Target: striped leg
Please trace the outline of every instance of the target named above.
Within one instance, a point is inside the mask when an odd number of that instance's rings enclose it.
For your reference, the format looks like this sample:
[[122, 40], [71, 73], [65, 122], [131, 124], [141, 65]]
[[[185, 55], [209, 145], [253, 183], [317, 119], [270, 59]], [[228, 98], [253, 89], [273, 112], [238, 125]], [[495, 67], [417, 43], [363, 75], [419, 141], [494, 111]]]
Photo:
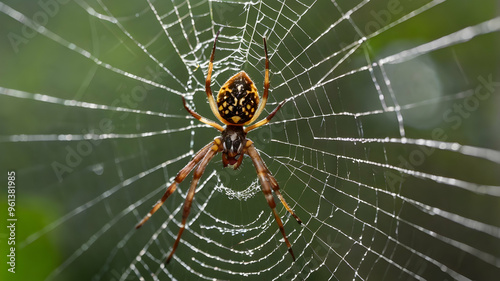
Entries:
[[263, 94], [262, 99], [257, 109], [252, 118], [248, 123], [249, 124], [253, 123], [260, 115], [264, 109], [267, 102], [270, 83], [269, 78], [269, 60], [268, 56], [266, 39], [264, 36], [263, 40], [265, 55], [265, 69], [264, 86], [264, 90]]
[[141, 227], [163, 204], [166, 200], [176, 189], [178, 184], [180, 184], [198, 163], [198, 162], [202, 160], [207, 153], [214, 144], [214, 142], [211, 142], [200, 150], [196, 154], [188, 164], [179, 172], [175, 178], [173, 183], [169, 186], [164, 194], [160, 200], [156, 203], [148, 214], [144, 217], [142, 221], [137, 224], [135, 228], [137, 229]]
[[265, 118], [252, 125], [244, 129], [245, 133], [247, 133], [250, 131], [266, 124], [270, 121], [281, 107], [282, 107], [286, 100], [284, 100]]
[[[276, 206], [272, 193], [271, 186], [274, 185], [272, 181], [276, 182], [276, 180], [271, 176], [266, 167], [262, 159], [255, 148], [253, 144], [250, 143], [250, 145], [247, 144], [248, 147], [246, 152], [251, 158], [256, 169], [261, 185], [262, 190], [265, 196], [266, 200], [272, 211], [276, 221], [283, 236], [289, 252], [295, 262], [295, 257], [289, 241], [286, 235], [283, 224], [275, 208]], [[252, 142], [249, 139], [248, 142]], [[282, 197], [280, 195], [280, 200]], [[273, 180], [270, 180], [271, 177]]]
[[190, 210], [195, 193], [196, 187], [200, 179], [204, 172], [206, 167], [214, 156], [220, 151], [222, 147], [220, 138], [217, 138], [214, 142], [210, 143], [210, 147], [206, 154], [204, 155], [203, 159], [197, 167], [194, 172], [193, 178], [184, 203], [183, 210], [181, 226], [171, 252], [164, 263], [168, 264], [173, 256], [180, 241], [181, 236], [185, 228], [186, 223]]

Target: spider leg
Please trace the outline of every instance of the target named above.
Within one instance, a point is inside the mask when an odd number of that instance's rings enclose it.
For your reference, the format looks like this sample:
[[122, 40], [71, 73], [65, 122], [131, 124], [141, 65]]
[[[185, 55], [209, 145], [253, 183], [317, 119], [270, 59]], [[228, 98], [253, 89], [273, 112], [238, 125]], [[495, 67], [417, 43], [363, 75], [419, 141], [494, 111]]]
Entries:
[[260, 115], [264, 109], [265, 106], [267, 102], [268, 96], [268, 92], [270, 84], [269, 79], [269, 62], [267, 48], [266, 39], [267, 38], [263, 37], [264, 48], [265, 54], [265, 71], [264, 86], [264, 90], [262, 98], [262, 100], [259, 105], [254, 115], [250, 121], [248, 121], [248, 125], [254, 122]]
[[221, 117], [218, 110], [217, 105], [213, 97], [211, 89], [211, 78], [213, 67], [214, 55], [215, 57], [216, 44], [220, 31], [221, 30], [219, 30], [216, 35], [214, 42], [210, 60], [209, 63], [208, 71], [206, 79], [206, 83], [205, 88], [207, 96], [208, 101], [211, 109], [215, 117], [222, 122], [227, 125], [229, 124], [226, 120]]
[[217, 123], [213, 121], [203, 117], [188, 107], [187, 105], [184, 97], [182, 97], [184, 107], [193, 117], [202, 122], [213, 127], [222, 132], [225, 129]]
[[[302, 224], [302, 221], [300, 219], [289, 206], [282, 195], [279, 189], [279, 185], [278, 183], [267, 167], [263, 160], [259, 157], [262, 162], [262, 165], [265, 170], [267, 174], [267, 178], [271, 184], [272, 189], [280, 200], [282, 204], [286, 209], [296, 220], [299, 224]], [[250, 140], [246, 145], [244, 149], [243, 153], [247, 153], [249, 147], [254, 145]]]
[[256, 123], [244, 129], [245, 133], [247, 133], [252, 130], [268, 123], [274, 116], [281, 107], [282, 107], [286, 100], [283, 100], [265, 119], [263, 119]]
[[272, 211], [276, 221], [283, 236], [289, 252], [295, 262], [295, 257], [290, 243], [288, 239], [282, 222], [275, 208], [276, 206], [271, 190], [272, 182], [269, 177], [269, 172], [262, 159], [253, 145], [249, 139], [250, 145], [247, 144], [248, 147], [246, 152], [251, 158], [256, 169], [261, 185], [262, 190], [265, 196], [266, 200]]
[[299, 224], [302, 224], [302, 221], [300, 219], [289, 206], [282, 195], [279, 189], [279, 185], [275, 178], [272, 175], [268, 169], [264, 162], [264, 167], [265, 167], [267, 171], [267, 175], [273, 189], [273, 190], [277, 196], [280, 200], [283, 205], [286, 209], [296, 220]]
[[196, 187], [207, 166], [211, 160], [218, 152], [222, 150], [222, 139], [219, 137], [209, 144], [209, 148], [207, 152], [204, 156], [202, 160], [197, 167], [194, 172], [193, 178], [184, 203], [183, 210], [181, 226], [171, 252], [164, 263], [168, 264], [173, 256], [180, 241], [181, 236], [185, 228], [187, 218], [190, 212], [191, 205], [195, 194]]
[[213, 141], [207, 145], [197, 152], [190, 162], [181, 170], [179, 172], [175, 178], [173, 183], [169, 186], [164, 194], [160, 200], [156, 203], [148, 214], [144, 217], [142, 221], [137, 224], [135, 228], [137, 229], [141, 227], [163, 204], [166, 200], [176, 189], [178, 184], [180, 184], [197, 164], [203, 159], [211, 147], [214, 143]]

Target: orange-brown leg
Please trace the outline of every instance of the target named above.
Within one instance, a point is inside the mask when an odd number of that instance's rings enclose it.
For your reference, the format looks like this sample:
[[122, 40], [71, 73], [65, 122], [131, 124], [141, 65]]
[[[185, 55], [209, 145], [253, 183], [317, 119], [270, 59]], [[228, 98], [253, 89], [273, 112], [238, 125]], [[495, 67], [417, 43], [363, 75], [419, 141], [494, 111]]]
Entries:
[[275, 115], [280, 108], [282, 107], [285, 102], [285, 100], [283, 100], [266, 118], [244, 129], [245, 133], [247, 133], [252, 130], [257, 128], [268, 123]]
[[[255, 148], [253, 144], [250, 144], [247, 149], [246, 153], [250, 156], [256, 169], [261, 185], [262, 190], [265, 196], [266, 200], [272, 211], [276, 221], [283, 236], [289, 252], [295, 262], [295, 257], [289, 241], [285, 232], [283, 224], [275, 208], [276, 206], [274, 199], [272, 195], [271, 187], [272, 185], [269, 179], [269, 174], [267, 169], [262, 159]], [[251, 142], [250, 140], [247, 141]]]
[[176, 189], [178, 184], [180, 184], [197, 164], [202, 160], [210, 149], [214, 144], [214, 142], [211, 142], [200, 150], [195, 155], [189, 163], [181, 170], [179, 172], [175, 178], [173, 183], [169, 186], [164, 194], [160, 200], [156, 203], [148, 214], [144, 217], [142, 221], [137, 224], [135, 228], [137, 229], [141, 227], [163, 204], [166, 200]]
[[270, 84], [269, 79], [269, 62], [267, 48], [266, 39], [264, 36], [263, 40], [264, 44], [265, 58], [265, 69], [264, 86], [264, 90], [263, 94], [262, 99], [253, 117], [252, 118], [248, 123], [249, 124], [253, 123], [260, 115], [264, 109], [265, 106], [267, 102], [268, 96], [268, 92]]
[[272, 175], [268, 169], [264, 162], [263, 162], [266, 169], [268, 178], [275, 193], [280, 200], [283, 205], [286, 209], [296, 220], [299, 224], [302, 224], [302, 221], [300, 219], [289, 206], [282, 195], [279, 189], [279, 185], [275, 178]]
[[187, 218], [190, 212], [191, 205], [195, 194], [196, 187], [206, 167], [214, 156], [221, 150], [221, 139], [217, 138], [211, 145], [208, 151], [205, 155], [202, 160], [197, 167], [194, 172], [193, 178], [184, 203], [183, 210], [181, 226], [171, 252], [164, 263], [168, 264], [173, 256], [180, 241], [181, 236], [185, 228]]

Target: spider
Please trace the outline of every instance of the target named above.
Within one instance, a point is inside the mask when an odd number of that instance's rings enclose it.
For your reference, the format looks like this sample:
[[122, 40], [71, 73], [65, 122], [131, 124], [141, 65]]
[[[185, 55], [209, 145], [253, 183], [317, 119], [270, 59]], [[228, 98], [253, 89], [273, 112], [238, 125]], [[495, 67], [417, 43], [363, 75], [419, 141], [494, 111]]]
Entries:
[[[284, 229], [283, 223], [275, 209], [276, 205], [271, 190], [275, 193], [288, 212], [301, 224], [302, 222], [288, 205], [280, 192], [278, 183], [266, 166], [250, 139], [246, 138], [248, 132], [268, 123], [285, 102], [283, 101], [265, 118], [252, 125], [262, 112], [267, 101], [269, 86], [269, 64], [266, 41], [263, 37], [265, 56], [265, 70], [264, 91], [260, 105], [259, 96], [255, 85], [246, 73], [242, 71], [230, 78], [221, 88], [217, 96], [217, 104], [212, 95], [211, 86], [211, 77], [216, 46], [220, 30], [215, 37], [207, 74], [205, 88], [210, 107], [216, 118], [226, 125], [225, 128], [215, 122], [203, 117], [188, 107], [184, 98], [182, 98], [185, 109], [196, 119], [219, 130], [221, 134], [195, 154], [191, 160], [177, 175], [160, 200], [156, 203], [148, 214], [136, 225], [136, 229], [141, 227], [161, 206], [193, 169], [195, 169], [192, 181], [184, 202], [181, 226], [171, 251], [164, 264], [169, 263], [175, 252], [186, 224], [196, 187], [207, 165], [217, 153], [222, 152], [222, 162], [224, 167], [230, 166], [236, 170], [241, 164], [246, 153], [252, 160], [261, 184], [261, 188], [282, 234], [289, 252], [295, 262], [295, 257]], [[247, 124], [251, 126], [244, 128]]]

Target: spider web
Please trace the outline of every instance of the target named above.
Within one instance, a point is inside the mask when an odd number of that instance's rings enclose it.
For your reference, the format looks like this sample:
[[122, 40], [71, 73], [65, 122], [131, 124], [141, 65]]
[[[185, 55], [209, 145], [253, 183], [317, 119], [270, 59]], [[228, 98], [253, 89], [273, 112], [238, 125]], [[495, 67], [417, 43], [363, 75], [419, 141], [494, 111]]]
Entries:
[[[231, 279], [296, 280], [493, 279], [500, 275], [500, 180], [498, 43], [500, 22], [496, 1], [227, 1], [82, 1], [0, 1], [0, 53], [0, 147], [2, 176], [15, 169], [17, 177], [16, 274], [2, 270], [3, 280], [121, 280], [156, 280]], [[283, 99], [287, 102], [270, 123], [249, 134], [278, 183], [287, 202], [304, 223], [299, 226], [276, 199], [278, 209], [297, 259], [293, 263], [265, 199], [249, 158], [238, 171], [222, 168], [220, 156], [213, 158], [200, 182], [181, 242], [170, 265], [163, 265], [178, 232], [189, 176], [156, 214], [138, 231], [134, 227], [163, 193], [178, 172], [198, 150], [218, 135], [217, 131], [193, 119], [182, 107], [181, 96], [201, 115], [213, 119], [203, 90], [213, 38], [221, 27], [212, 80], [214, 93], [232, 74], [245, 69], [259, 89], [263, 89], [264, 65], [263, 36], [267, 37], [271, 74], [270, 98], [263, 117]], [[2, 239], [2, 265], [6, 264], [7, 241]], [[6, 191], [2, 195], [2, 215], [7, 211]]]

